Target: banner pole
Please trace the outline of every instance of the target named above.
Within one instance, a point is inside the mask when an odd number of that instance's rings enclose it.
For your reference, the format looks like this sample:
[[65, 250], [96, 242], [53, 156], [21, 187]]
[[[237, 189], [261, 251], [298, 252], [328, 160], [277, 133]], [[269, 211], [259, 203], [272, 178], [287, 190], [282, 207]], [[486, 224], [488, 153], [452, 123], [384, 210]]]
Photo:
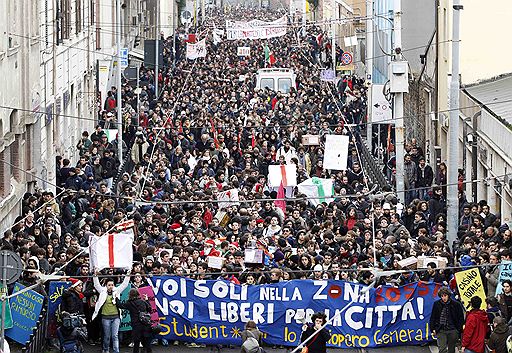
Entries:
[[348, 303], [339, 311], [334, 315], [323, 325], [304, 341], [300, 343], [297, 347], [289, 353], [295, 353], [302, 349], [305, 345], [323, 329], [344, 312], [351, 305], [358, 300], [370, 290], [370, 289], [374, 287], [380, 277], [376, 276], [375, 277], [374, 281], [367, 287], [362, 290], [356, 298], [354, 298]]
[[0, 352], [3, 353], [5, 344], [5, 324], [7, 293], [8, 295], [7, 284], [7, 265], [8, 255], [5, 251], [3, 254], [2, 283], [1, 296], [1, 311], [0, 334]]

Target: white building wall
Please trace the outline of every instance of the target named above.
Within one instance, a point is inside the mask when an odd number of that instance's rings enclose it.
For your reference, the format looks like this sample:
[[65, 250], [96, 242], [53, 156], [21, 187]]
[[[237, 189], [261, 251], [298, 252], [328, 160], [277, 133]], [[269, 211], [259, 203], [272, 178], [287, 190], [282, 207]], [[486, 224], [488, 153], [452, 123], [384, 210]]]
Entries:
[[[54, 20], [58, 14], [57, 7], [61, 4], [60, 0], [40, 0], [40, 28], [43, 35], [43, 42], [41, 46], [40, 77], [40, 82], [42, 89], [42, 105], [48, 113], [45, 118], [41, 127], [41, 154], [42, 160], [40, 173], [44, 179], [48, 180], [48, 187], [52, 188], [56, 181], [55, 168], [55, 157], [59, 155], [69, 159], [75, 164], [77, 160], [76, 144], [83, 130], [92, 131], [95, 122], [86, 119], [94, 119], [94, 95], [92, 90], [85, 91], [84, 87], [93, 87], [92, 83], [94, 79], [95, 24], [91, 22], [91, 2], [87, 0], [70, 0], [70, 33], [69, 38], [58, 42], [57, 32]], [[81, 10], [81, 30], [77, 33], [77, 9]], [[85, 100], [85, 109], [82, 108]]]

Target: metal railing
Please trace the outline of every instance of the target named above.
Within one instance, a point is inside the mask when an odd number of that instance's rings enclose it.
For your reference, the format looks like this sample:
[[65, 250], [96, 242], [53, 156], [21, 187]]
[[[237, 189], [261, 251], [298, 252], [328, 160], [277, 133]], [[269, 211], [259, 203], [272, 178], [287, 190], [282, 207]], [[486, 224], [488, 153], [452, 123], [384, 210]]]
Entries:
[[28, 343], [22, 348], [22, 353], [38, 353], [42, 352], [47, 340], [46, 336], [47, 326], [47, 310], [45, 307], [40, 314], [38, 320], [36, 327], [30, 336]]
[[361, 157], [363, 161], [363, 167], [368, 177], [372, 183], [378, 184], [381, 189], [385, 187], [389, 187], [390, 185], [387, 179], [383, 173], [380, 165], [373, 156], [364, 141], [361, 141]]

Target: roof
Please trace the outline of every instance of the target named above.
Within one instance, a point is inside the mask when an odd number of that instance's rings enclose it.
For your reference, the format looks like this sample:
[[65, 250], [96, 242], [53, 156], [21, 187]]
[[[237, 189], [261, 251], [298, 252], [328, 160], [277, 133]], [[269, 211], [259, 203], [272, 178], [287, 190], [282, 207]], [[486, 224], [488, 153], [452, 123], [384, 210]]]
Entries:
[[465, 91], [474, 98], [485, 106], [490, 111], [510, 124], [512, 124], [512, 75], [506, 75], [495, 79], [466, 87]]

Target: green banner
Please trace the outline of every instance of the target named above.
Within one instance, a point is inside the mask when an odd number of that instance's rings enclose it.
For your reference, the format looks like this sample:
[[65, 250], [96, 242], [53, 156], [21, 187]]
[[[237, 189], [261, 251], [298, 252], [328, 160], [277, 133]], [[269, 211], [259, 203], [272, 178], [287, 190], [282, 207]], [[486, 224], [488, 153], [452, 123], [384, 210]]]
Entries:
[[[131, 319], [130, 314], [128, 310], [120, 309], [121, 322], [119, 331], [130, 331], [132, 330], [131, 323]], [[131, 288], [131, 284], [129, 284], [127, 288], [121, 293], [120, 300], [123, 304], [124, 303], [128, 300], [129, 296], [129, 292]]]
[[[6, 300], [5, 311], [6, 315], [4, 316], [6, 317], [5, 322], [5, 329], [8, 329], [13, 327], [12, 317], [11, 316], [11, 308], [9, 304], [9, 300], [8, 299]], [[0, 297], [4, 295], [4, 294], [7, 295], [7, 290], [0, 283]], [[1, 301], [0, 302], [0, 320], [2, 320], [2, 316]]]

